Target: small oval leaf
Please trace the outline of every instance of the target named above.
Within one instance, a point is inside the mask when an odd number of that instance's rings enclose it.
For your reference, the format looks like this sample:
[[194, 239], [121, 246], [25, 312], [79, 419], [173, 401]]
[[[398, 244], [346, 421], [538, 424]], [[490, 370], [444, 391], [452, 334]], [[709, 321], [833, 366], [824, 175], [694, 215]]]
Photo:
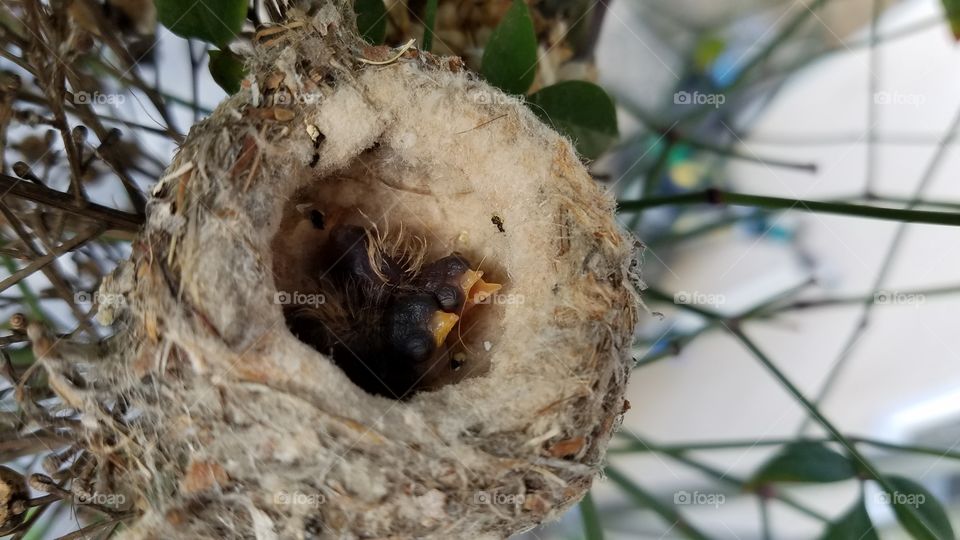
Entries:
[[935, 497], [921, 485], [909, 479], [900, 476], [890, 475], [885, 478], [894, 489], [893, 493], [885, 493], [887, 500], [892, 506], [899, 522], [913, 537], [919, 539], [942, 540], [955, 538], [953, 529], [945, 511]]
[[960, 41], [960, 0], [942, 0], [942, 3], [945, 9], [945, 15], [953, 35], [956, 40]]
[[810, 482], [819, 483], [841, 481], [856, 477], [856, 469], [849, 459], [818, 442], [799, 441], [787, 445], [761, 467], [750, 481], [751, 487], [773, 482]]
[[509, 93], [516, 94], [523, 94], [530, 88], [536, 75], [537, 59], [537, 41], [532, 19], [525, 3], [521, 0], [514, 0], [510, 8], [491, 34], [484, 51], [481, 64], [481, 71], [487, 81]]
[[706, 71], [724, 51], [726, 47], [726, 42], [722, 37], [714, 36], [709, 36], [702, 39], [698, 42], [694, 51], [694, 63], [699, 70]]
[[383, 0], [357, 0], [354, 4], [354, 11], [356, 15], [357, 24], [360, 35], [369, 43], [374, 44], [382, 44], [385, 40], [387, 21], [387, 12]]
[[578, 152], [583, 156], [590, 159], [596, 159], [618, 139], [618, 132], [616, 110], [612, 100], [600, 86], [584, 81], [565, 81], [544, 88], [528, 97], [528, 102], [535, 113], [555, 129], [573, 140]]
[[871, 520], [869, 515], [866, 510], [864, 500], [860, 499], [849, 511], [838, 520], [828, 525], [821, 540], [846, 540], [850, 539], [865, 540], [879, 540], [879, 537]]
[[225, 90], [229, 94], [234, 94], [240, 90], [241, 82], [246, 73], [242, 59], [234, 53], [229, 50], [209, 50], [209, 70], [215, 82]]
[[184, 38], [196, 38], [224, 48], [240, 33], [247, 14], [247, 0], [154, 0], [159, 21], [172, 32]]

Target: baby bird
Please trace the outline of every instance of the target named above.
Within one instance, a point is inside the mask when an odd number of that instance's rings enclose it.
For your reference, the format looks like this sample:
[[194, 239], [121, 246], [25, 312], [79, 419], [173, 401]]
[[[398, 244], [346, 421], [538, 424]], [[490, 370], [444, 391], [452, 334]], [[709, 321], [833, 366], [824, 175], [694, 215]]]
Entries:
[[324, 302], [314, 306], [291, 306], [288, 310], [288, 325], [298, 338], [331, 357], [355, 384], [372, 393], [398, 399], [411, 397], [428, 371], [447, 356], [446, 340], [464, 312], [501, 288], [499, 284], [485, 282], [480, 271], [472, 270], [469, 261], [457, 252], [429, 263], [424, 263], [425, 242], [405, 239], [402, 234], [395, 238], [380, 237], [378, 230], [339, 223], [330, 230], [328, 239], [319, 253], [320, 287], [324, 294]]

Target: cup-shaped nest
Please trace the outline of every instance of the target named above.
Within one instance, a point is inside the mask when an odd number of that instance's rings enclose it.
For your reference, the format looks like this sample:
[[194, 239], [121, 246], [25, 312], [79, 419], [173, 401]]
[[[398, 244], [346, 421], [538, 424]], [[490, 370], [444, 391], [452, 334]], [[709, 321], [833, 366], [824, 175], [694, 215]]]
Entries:
[[638, 310], [634, 241], [615, 222], [613, 200], [591, 179], [568, 141], [541, 123], [525, 106], [464, 71], [459, 62], [415, 50], [364, 46], [335, 9], [328, 8], [259, 34], [244, 88], [194, 128], [153, 194], [147, 226], [131, 257], [107, 283], [101, 297], [125, 299], [100, 310], [105, 320], [125, 321], [113, 361], [100, 368], [128, 410], [126, 428], [102, 419], [94, 431], [113, 431], [110, 461], [126, 486], [135, 486], [143, 516], [127, 534], [152, 537], [497, 538], [531, 527], [577, 503], [601, 468], [605, 448], [625, 408], [623, 393], [631, 365], [630, 346]]

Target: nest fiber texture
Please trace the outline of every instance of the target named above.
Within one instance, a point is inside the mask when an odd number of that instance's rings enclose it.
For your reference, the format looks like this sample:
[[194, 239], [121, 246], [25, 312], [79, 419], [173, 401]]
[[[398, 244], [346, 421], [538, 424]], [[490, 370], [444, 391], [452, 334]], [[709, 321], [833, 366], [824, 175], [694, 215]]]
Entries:
[[[100, 307], [103, 319], [121, 328], [112, 359], [96, 369], [132, 416], [122, 429], [92, 404], [107, 397], [72, 397], [72, 406], [89, 412], [90, 439], [114, 441], [97, 447], [103, 461], [115, 464], [117, 483], [130, 487], [143, 515], [125, 534], [151, 538], [500, 538], [534, 526], [578, 502], [602, 466], [603, 452], [624, 408], [623, 392], [631, 364], [629, 350], [639, 302], [634, 292], [634, 242], [615, 224], [613, 202], [587, 174], [568, 141], [546, 127], [524, 106], [463, 71], [457, 60], [363, 46], [338, 11], [328, 7], [259, 39], [246, 89], [222, 103], [210, 118], [195, 127], [153, 194], [148, 223], [130, 258], [106, 283], [100, 297], [124, 300]], [[313, 231], [300, 216], [311, 207], [330, 215], [354, 210], [383, 229], [403, 227], [425, 238], [432, 256], [461, 251], [491, 270], [513, 301], [479, 307], [467, 377], [401, 402], [368, 394], [353, 384], [331, 360], [294, 337], [287, 329], [276, 291], [304, 290]]]

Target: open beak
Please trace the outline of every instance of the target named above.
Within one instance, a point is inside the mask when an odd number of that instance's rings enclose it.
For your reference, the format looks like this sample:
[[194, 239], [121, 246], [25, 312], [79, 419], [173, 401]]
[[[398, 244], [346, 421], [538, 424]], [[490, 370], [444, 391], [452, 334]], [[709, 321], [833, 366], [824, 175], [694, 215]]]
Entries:
[[432, 317], [430, 323], [430, 330], [435, 340], [437, 347], [441, 346], [450, 332], [456, 324], [460, 317], [455, 314], [442, 311], [436, 311]]
[[460, 286], [466, 294], [466, 301], [465, 310], [469, 307], [483, 302], [492, 295], [503, 287], [500, 284], [485, 282], [482, 278], [484, 272], [480, 271], [467, 270], [461, 280]]
[[[474, 305], [482, 303], [488, 298], [502, 288], [501, 284], [485, 282], [482, 278], [483, 272], [479, 271], [467, 270], [461, 279], [459, 285], [465, 294], [466, 300], [463, 310], [465, 311]], [[430, 330], [438, 347], [442, 346], [447, 337], [459, 320], [459, 315], [442, 311], [436, 311], [432, 317], [430, 323]]]

